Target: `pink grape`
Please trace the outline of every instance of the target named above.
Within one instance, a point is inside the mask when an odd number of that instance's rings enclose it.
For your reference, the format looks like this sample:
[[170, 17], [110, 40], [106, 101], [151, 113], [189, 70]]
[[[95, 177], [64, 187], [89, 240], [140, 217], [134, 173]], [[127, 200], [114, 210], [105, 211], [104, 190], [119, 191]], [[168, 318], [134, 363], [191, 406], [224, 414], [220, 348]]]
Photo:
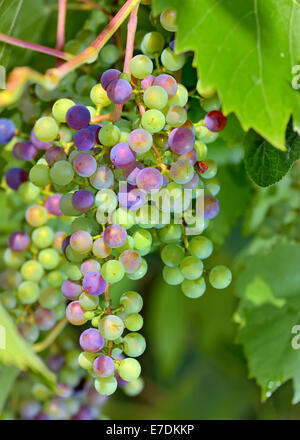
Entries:
[[119, 260], [123, 265], [127, 273], [133, 273], [138, 270], [142, 262], [141, 257], [138, 253], [138, 252], [131, 250], [126, 250], [119, 255]]
[[70, 240], [70, 245], [73, 250], [74, 251], [80, 254], [85, 253], [91, 250], [93, 243], [92, 236], [87, 232], [82, 230], [78, 230], [71, 235]]
[[123, 142], [124, 143], [119, 143], [117, 144], [111, 149], [110, 154], [110, 159], [114, 166], [117, 168], [125, 169], [128, 168], [134, 164], [136, 160], [136, 153], [132, 150], [128, 144]]
[[171, 149], [171, 150], [177, 154], [182, 154], [189, 153], [193, 149], [195, 142], [195, 138], [194, 134], [190, 130], [185, 127], [181, 127], [173, 129], [169, 135], [168, 142]]
[[82, 289], [81, 285], [77, 282], [68, 279], [64, 281], [62, 285], [61, 290], [63, 294], [67, 299], [72, 300], [77, 299], [82, 291]]
[[22, 252], [29, 248], [30, 246], [30, 238], [27, 233], [26, 233], [22, 231], [16, 231], [10, 235], [8, 243], [9, 247], [15, 252]]
[[141, 88], [145, 90], [153, 85], [155, 78], [155, 76], [151, 74], [152, 75], [150, 75], [142, 80], [141, 83]]
[[153, 140], [152, 136], [147, 130], [141, 128], [137, 129], [136, 129], [131, 132], [128, 138], [128, 142], [132, 150], [133, 150], [137, 153], [144, 153], [150, 150], [152, 146], [153, 142]]
[[79, 176], [84, 177], [89, 177], [93, 175], [96, 171], [97, 167], [97, 163], [94, 157], [87, 153], [79, 153], [75, 158], [73, 162], [73, 165], [74, 169]]
[[97, 260], [92, 259], [91, 259], [84, 261], [81, 265], [80, 270], [83, 276], [87, 275], [90, 272], [99, 272], [101, 266], [100, 265]]
[[64, 149], [58, 146], [53, 146], [48, 149], [45, 154], [45, 158], [48, 164], [51, 165], [58, 161], [64, 160], [66, 159], [66, 155]]
[[178, 87], [176, 80], [171, 75], [165, 74], [161, 74], [156, 77], [153, 84], [161, 87], [165, 89], [167, 93], [169, 98], [175, 97]]
[[127, 102], [131, 98], [132, 92], [132, 88], [131, 86], [126, 80], [122, 79], [117, 79], [111, 82], [110, 82], [106, 90], [107, 90], [107, 94], [109, 99], [116, 104], [123, 104]]
[[52, 145], [52, 142], [44, 142], [39, 140], [36, 136], [33, 129], [32, 129], [30, 137], [30, 140], [34, 145], [37, 149], [45, 150], [49, 149]]
[[81, 306], [79, 302], [80, 301], [71, 301], [73, 302], [69, 303], [66, 309], [66, 317], [69, 322], [74, 325], [82, 325], [86, 323], [86, 320], [84, 316], [84, 311]]
[[105, 258], [110, 255], [111, 252], [111, 248], [107, 245], [102, 237], [96, 239], [93, 244], [93, 252], [95, 256], [101, 258]]
[[55, 216], [61, 216], [62, 214], [61, 209], [60, 211], [59, 203], [62, 196], [62, 194], [56, 193], [58, 194], [54, 194], [47, 198], [46, 203], [45, 201], [45, 206], [49, 213]]
[[111, 248], [118, 248], [124, 245], [126, 241], [127, 237], [127, 232], [124, 227], [120, 225], [114, 224], [112, 225], [107, 226], [104, 232], [103, 237], [104, 242]]
[[216, 217], [218, 215], [219, 211], [219, 202], [215, 197], [207, 195], [207, 196], [204, 197], [204, 219], [212, 219]]
[[225, 127], [227, 123], [227, 119], [220, 110], [213, 110], [206, 114], [204, 121], [205, 125], [209, 130], [213, 132], [217, 132], [222, 131]]
[[104, 189], [108, 188], [112, 186], [114, 182], [114, 176], [112, 171], [106, 166], [102, 166], [98, 168], [97, 168], [96, 172], [89, 178], [89, 180], [92, 186], [97, 189]]
[[55, 326], [56, 320], [55, 315], [53, 311], [45, 308], [38, 308], [35, 312], [34, 314], [35, 320], [39, 328], [44, 331], [49, 330]]
[[91, 353], [95, 353], [99, 351], [103, 348], [104, 344], [104, 339], [96, 328], [90, 328], [86, 330], [80, 335], [79, 343], [83, 351], [85, 351]]
[[82, 282], [83, 288], [88, 294], [94, 296], [98, 296], [102, 294], [105, 290], [107, 285], [106, 281], [104, 280], [99, 272], [88, 272], [84, 277]]
[[115, 368], [115, 366], [114, 362], [112, 358], [106, 355], [102, 355], [98, 357], [94, 361], [93, 365], [93, 369], [96, 374], [101, 377], [107, 377], [111, 376], [114, 372]]
[[90, 191], [83, 189], [79, 189], [81, 190], [76, 191], [73, 196], [72, 201], [74, 208], [82, 212], [85, 212], [90, 210], [94, 204], [95, 200], [94, 196], [93, 195]]
[[162, 187], [163, 183], [163, 179], [162, 175], [159, 170], [155, 169], [157, 168], [147, 167], [149, 168], [145, 168], [139, 172], [136, 178], [136, 183], [138, 187], [149, 193], [153, 190], [158, 190]]

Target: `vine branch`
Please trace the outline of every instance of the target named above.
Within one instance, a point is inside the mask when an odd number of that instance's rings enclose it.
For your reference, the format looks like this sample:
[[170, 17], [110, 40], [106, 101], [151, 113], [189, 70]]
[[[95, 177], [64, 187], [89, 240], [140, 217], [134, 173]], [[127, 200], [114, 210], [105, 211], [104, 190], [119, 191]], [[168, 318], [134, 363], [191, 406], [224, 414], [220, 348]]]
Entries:
[[45, 339], [40, 342], [33, 345], [33, 348], [36, 353], [42, 352], [52, 344], [58, 336], [63, 330], [64, 329], [68, 322], [66, 318], [63, 318], [50, 332], [46, 337]]
[[[65, 28], [66, 18], [67, 0], [58, 0], [58, 11], [57, 30], [56, 49], [59, 50], [63, 50], [65, 42]], [[61, 64], [60, 60], [58, 58], [57, 63], [57, 67]]]

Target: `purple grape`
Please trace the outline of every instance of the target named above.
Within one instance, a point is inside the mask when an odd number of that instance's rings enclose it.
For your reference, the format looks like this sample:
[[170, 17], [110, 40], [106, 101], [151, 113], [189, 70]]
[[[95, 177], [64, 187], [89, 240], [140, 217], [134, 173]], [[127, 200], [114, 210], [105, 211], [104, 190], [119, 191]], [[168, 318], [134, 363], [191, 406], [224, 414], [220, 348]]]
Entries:
[[66, 159], [66, 155], [64, 149], [58, 146], [53, 146], [48, 149], [45, 154], [45, 158], [48, 164], [51, 165], [58, 161], [64, 160]]
[[138, 270], [141, 264], [141, 256], [136, 251], [132, 250], [124, 250], [119, 257], [119, 261], [123, 264], [124, 268], [127, 273], [133, 273]]
[[149, 168], [145, 168], [138, 173], [136, 179], [136, 183], [138, 187], [149, 193], [153, 190], [158, 190], [162, 187], [163, 183], [163, 177], [159, 170], [155, 169], [157, 168], [147, 167]]
[[149, 75], [149, 76], [145, 78], [141, 81], [141, 85], [142, 89], [144, 89], [145, 90], [153, 85], [155, 78], [155, 76], [153, 75]]
[[147, 196], [145, 192], [139, 189], [135, 188], [134, 188], [129, 191], [123, 192], [119, 192], [118, 194], [118, 198], [120, 206], [124, 208], [132, 211], [136, 211], [142, 207], [145, 203], [147, 198]]
[[68, 279], [64, 281], [61, 287], [61, 290], [63, 294], [66, 298], [70, 300], [74, 300], [78, 298], [82, 291], [82, 289], [81, 285], [77, 282]]
[[100, 355], [102, 356], [97, 357], [94, 362], [93, 365], [93, 370], [98, 376], [103, 377], [107, 377], [111, 376], [114, 372], [115, 368], [114, 360], [110, 357], [105, 355]]
[[59, 393], [59, 398], [64, 399], [68, 399], [72, 396], [73, 392], [73, 388], [71, 386], [64, 383], [58, 383]]
[[191, 180], [188, 182], [184, 184], [182, 184], [182, 188], [187, 189], [194, 189], [198, 187], [200, 179], [197, 173], [194, 173], [194, 174]]
[[34, 419], [37, 415], [39, 412], [41, 408], [41, 403], [36, 401], [30, 400], [28, 400], [22, 404], [20, 411], [22, 419], [28, 419], [26, 420]]
[[127, 169], [124, 170], [124, 176], [129, 184], [134, 185], [136, 185], [136, 177], [140, 170], [142, 170], [144, 167], [143, 163], [137, 162]]
[[197, 161], [197, 153], [195, 149], [193, 148], [190, 152], [180, 155], [180, 160], [182, 160], [189, 161], [194, 166]]
[[55, 326], [56, 320], [55, 315], [53, 311], [45, 308], [38, 308], [35, 312], [34, 317], [35, 315], [35, 320], [39, 328], [44, 331], [49, 330]]
[[112, 81], [119, 79], [121, 73], [119, 70], [115, 69], [108, 69], [102, 74], [100, 82], [101, 82], [102, 87], [106, 90], [107, 90], [107, 88]]
[[34, 145], [29, 141], [24, 141], [26, 142], [22, 142], [19, 148], [19, 152], [22, 159], [26, 161], [28, 161], [32, 160], [37, 156], [38, 152], [38, 151]]
[[118, 386], [122, 388], [123, 387], [128, 384], [128, 382], [121, 378], [118, 372], [117, 370], [115, 373], [116, 380], [117, 378]]
[[81, 306], [79, 302], [80, 301], [71, 301], [73, 302], [69, 303], [66, 309], [66, 317], [69, 322], [74, 325], [82, 325], [87, 322], [84, 316], [84, 311]]
[[95, 135], [93, 131], [89, 129], [89, 126], [88, 128], [84, 128], [76, 132], [73, 139], [76, 146], [79, 150], [90, 150], [95, 144]]
[[105, 396], [100, 394], [96, 391], [94, 387], [91, 387], [88, 391], [87, 398], [88, 404], [92, 406], [93, 408], [97, 409], [105, 403], [107, 402], [108, 398], [108, 396]]
[[175, 97], [178, 87], [176, 80], [171, 75], [165, 74], [161, 74], [156, 77], [153, 84], [161, 87], [165, 89], [167, 93], [169, 98]]
[[36, 324], [35, 323], [27, 322], [23, 322], [19, 323], [17, 328], [19, 333], [20, 333], [27, 343], [32, 344], [37, 341], [37, 340], [39, 336], [39, 330]]
[[94, 198], [93, 194], [89, 191], [84, 189], [79, 189], [81, 190], [76, 191], [73, 196], [72, 201], [74, 208], [82, 212], [85, 212], [91, 209], [94, 204], [95, 199]]
[[8, 144], [15, 134], [16, 128], [13, 122], [8, 119], [4, 118], [0, 118], [0, 145], [4, 145]]
[[227, 123], [227, 119], [220, 110], [213, 110], [206, 114], [204, 121], [206, 127], [212, 132], [217, 132], [221, 131], [225, 128]]
[[184, 127], [180, 127], [172, 130], [168, 138], [168, 142], [171, 150], [177, 154], [181, 155], [182, 154], [188, 153], [192, 151], [195, 143], [195, 137], [193, 133], [188, 128]]
[[10, 235], [8, 242], [9, 247], [15, 252], [22, 252], [29, 248], [30, 244], [30, 238], [27, 233], [20, 231], [16, 231]]
[[86, 330], [80, 335], [79, 343], [82, 350], [91, 353], [96, 353], [100, 351], [103, 347], [105, 342], [104, 339], [98, 330], [94, 328], [90, 328]]
[[59, 354], [54, 354], [49, 356], [46, 363], [49, 369], [52, 371], [57, 373], [63, 366], [65, 362], [65, 359], [63, 355]]
[[110, 154], [110, 159], [114, 166], [117, 168], [125, 169], [130, 167], [135, 163], [136, 159], [136, 153], [132, 150], [128, 144], [129, 143], [118, 143], [111, 149]]
[[114, 224], [112, 225], [107, 226], [103, 234], [103, 239], [106, 244], [111, 248], [118, 248], [124, 245], [126, 241], [127, 237], [127, 232], [124, 227], [120, 225]]
[[34, 420], [51, 420], [49, 416], [44, 412], [40, 412], [35, 416]]
[[175, 40], [171, 40], [169, 43], [170, 50], [171, 49], [174, 53], [175, 49]]
[[52, 142], [44, 142], [39, 140], [36, 136], [33, 129], [32, 129], [30, 137], [31, 142], [32, 142], [37, 149], [46, 150], [52, 146]]
[[144, 153], [150, 150], [151, 148], [153, 143], [153, 139], [151, 134], [146, 130], [141, 128], [133, 130], [129, 135], [128, 138], [128, 142], [131, 148], [137, 153]]
[[88, 126], [88, 130], [92, 133], [93, 133], [94, 141], [94, 145], [97, 144], [99, 145], [99, 137], [98, 137], [100, 129], [103, 127], [103, 124], [93, 124]]
[[94, 157], [87, 153], [79, 153], [75, 158], [73, 162], [73, 167], [77, 174], [82, 177], [89, 177], [93, 175], [96, 171], [97, 167], [97, 162]]
[[28, 180], [28, 173], [22, 169], [20, 168], [12, 168], [7, 171], [5, 176], [7, 185], [13, 190], [17, 190], [22, 183]]
[[19, 160], [23, 160], [21, 155], [20, 148], [22, 144], [22, 142], [17, 142], [14, 146], [12, 150], [12, 153], [15, 158]]
[[62, 194], [57, 193], [50, 196], [48, 198], [45, 203], [45, 206], [49, 213], [55, 216], [61, 216], [62, 214], [61, 210], [59, 205]]
[[89, 111], [85, 106], [81, 105], [73, 105], [67, 112], [66, 117], [66, 121], [69, 126], [70, 127], [76, 130], [81, 130], [79, 129], [85, 128], [89, 125], [91, 117]]
[[82, 405], [76, 415], [72, 417], [72, 420], [94, 420], [95, 418], [94, 414], [92, 409], [86, 405]]
[[111, 82], [110, 82], [107, 88], [107, 94], [110, 100], [116, 104], [123, 104], [127, 102], [131, 98], [132, 92], [132, 88], [131, 86], [126, 80], [122, 79], [117, 79]]
[[87, 275], [90, 272], [99, 272], [99, 271], [101, 267], [98, 261], [97, 261], [93, 259], [91, 259], [84, 261], [81, 265], [80, 270], [83, 276]]
[[187, 128], [192, 131], [192, 132], [195, 136], [196, 132], [196, 129], [194, 124], [189, 120], [188, 120], [180, 127], [184, 127]]
[[66, 251], [66, 250], [68, 246], [70, 243], [71, 235], [67, 235], [69, 236], [66, 236], [63, 240], [61, 248], [62, 248], [62, 251], [65, 255]]
[[83, 289], [90, 295], [94, 296], [98, 296], [102, 294], [105, 290], [107, 285], [106, 281], [104, 280], [99, 272], [88, 272], [84, 277], [82, 283]]
[[114, 182], [114, 176], [112, 171], [106, 166], [102, 166], [98, 168], [97, 168], [96, 172], [88, 179], [93, 187], [99, 190], [108, 188], [112, 186]]
[[204, 197], [204, 219], [212, 219], [216, 217], [218, 215], [219, 211], [219, 202], [215, 197], [207, 195], [207, 196]]

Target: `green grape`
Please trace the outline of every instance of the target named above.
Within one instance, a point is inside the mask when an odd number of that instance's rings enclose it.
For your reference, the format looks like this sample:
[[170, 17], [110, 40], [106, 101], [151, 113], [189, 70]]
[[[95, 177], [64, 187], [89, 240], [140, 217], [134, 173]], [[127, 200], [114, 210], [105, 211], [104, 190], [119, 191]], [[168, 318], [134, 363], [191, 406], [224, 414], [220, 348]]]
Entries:
[[74, 171], [72, 166], [69, 162], [65, 160], [61, 160], [54, 163], [54, 164], [50, 171], [50, 175], [51, 179], [55, 184], [60, 185], [68, 185], [72, 180], [74, 176]]
[[76, 39], [72, 39], [67, 42], [66, 43], [64, 48], [65, 52], [69, 53], [73, 55], [77, 55], [81, 53], [84, 49], [85, 48], [83, 43], [80, 41]]
[[60, 209], [64, 215], [69, 216], [73, 216], [82, 215], [82, 212], [74, 208], [72, 201], [73, 197], [73, 193], [66, 193], [65, 195], [64, 193], [59, 202], [59, 205]]
[[52, 243], [54, 239], [54, 232], [50, 227], [46, 226], [41, 226], [43, 227], [36, 228], [33, 232], [31, 237], [34, 244], [38, 247], [42, 249], [49, 247]]
[[139, 79], [143, 79], [145, 78], [151, 74], [153, 70], [153, 64], [150, 58], [144, 55], [137, 55], [131, 59], [129, 67], [130, 69], [131, 74], [135, 77]]
[[206, 190], [210, 195], [215, 196], [219, 193], [220, 189], [220, 184], [217, 178], [213, 178], [208, 180], [205, 182], [205, 188]]
[[201, 141], [205, 143], [206, 144], [214, 142], [217, 138], [218, 138], [219, 134], [218, 132], [213, 132], [209, 130], [208, 129], [208, 128], [204, 126], [203, 121], [202, 121], [196, 125], [196, 135], [199, 141]]
[[[22, 304], [32, 304], [37, 301], [38, 297], [39, 299], [40, 289], [37, 283], [32, 281], [23, 281], [18, 287], [17, 294], [18, 298]], [[35, 280], [39, 282], [39, 279]]]
[[44, 401], [48, 399], [51, 395], [51, 392], [47, 386], [41, 383], [34, 383], [32, 387], [32, 394], [34, 398], [40, 401]]
[[197, 298], [201, 296], [202, 296], [206, 289], [206, 285], [205, 281], [203, 277], [201, 277], [195, 280], [189, 280], [185, 279], [182, 284], [181, 287], [184, 294], [186, 296], [189, 298]]
[[60, 139], [61, 142], [66, 143], [71, 142], [73, 137], [71, 129], [70, 129], [66, 127], [61, 127], [59, 131], [59, 135]]
[[176, 54], [169, 48], [165, 48], [162, 53], [161, 56], [161, 61], [164, 67], [168, 70], [174, 72], [172, 71], [177, 71], [181, 69], [184, 66], [185, 62], [185, 55], [183, 54]]
[[79, 297], [79, 302], [82, 308], [86, 311], [88, 311], [93, 310], [97, 308], [99, 303], [99, 300], [98, 296], [93, 296], [89, 295], [85, 292], [83, 292]]
[[130, 357], [137, 357], [141, 356], [144, 352], [146, 347], [146, 343], [145, 339], [141, 334], [134, 332], [130, 333], [128, 333], [123, 339], [123, 350], [126, 355]]
[[176, 244], [168, 244], [162, 249], [161, 254], [161, 258], [165, 265], [171, 267], [175, 267], [179, 266], [180, 263], [184, 257], [185, 253], [184, 249], [180, 246]]
[[176, 23], [176, 19], [177, 15], [176, 10], [172, 9], [167, 9], [163, 11], [160, 16], [160, 22], [162, 27], [166, 30], [170, 32], [176, 32], [178, 28]]
[[132, 397], [136, 396], [141, 393], [144, 387], [144, 382], [142, 378], [140, 377], [135, 380], [128, 383], [122, 388], [126, 395]]
[[88, 75], [81, 75], [77, 80], [75, 86], [75, 88], [78, 94], [82, 96], [89, 96], [90, 92], [90, 91], [97, 83], [96, 79]]
[[118, 224], [124, 227], [126, 230], [131, 228], [134, 224], [134, 214], [130, 211], [122, 207], [120, 207], [113, 211], [111, 220], [113, 224]]
[[177, 285], [182, 283], [184, 279], [184, 277], [179, 268], [177, 267], [172, 267], [164, 266], [162, 274], [164, 279], [167, 284], [172, 285]]
[[80, 269], [77, 265], [66, 263], [62, 268], [67, 278], [68, 278], [74, 281], [79, 281], [82, 277], [82, 275]]
[[68, 111], [71, 107], [75, 105], [75, 104], [72, 100], [64, 98], [57, 100], [54, 104], [52, 108], [52, 114], [55, 119], [60, 122], [65, 123], [66, 121], [66, 115]]
[[24, 263], [25, 259], [25, 257], [23, 253], [17, 252], [12, 251], [10, 248], [7, 248], [4, 253], [3, 258], [5, 263], [8, 267], [17, 269], [18, 268]]
[[107, 44], [101, 49], [99, 57], [101, 62], [106, 65], [109, 66], [115, 63], [120, 57], [120, 52], [118, 48], [115, 45], [111, 44]]
[[107, 124], [103, 126], [99, 132], [99, 140], [102, 145], [109, 147], [111, 147], [115, 145], [119, 142], [121, 134], [120, 129], [115, 125], [111, 124]]
[[231, 272], [229, 268], [223, 265], [218, 265], [211, 269], [210, 273], [209, 274], [209, 281], [212, 286], [213, 287], [217, 289], [223, 289], [229, 286], [232, 280], [232, 276]]
[[55, 140], [58, 135], [59, 131], [59, 128], [55, 120], [51, 117], [41, 117], [41, 118], [37, 120], [34, 126], [34, 131], [35, 135], [40, 141], [45, 142], [50, 142], [54, 140]]
[[134, 291], [129, 291], [122, 294], [122, 295], [120, 299], [120, 303], [123, 307], [124, 308], [124, 312], [128, 314], [135, 313], [139, 313], [141, 310], [143, 306], [143, 300], [140, 294]]
[[202, 275], [203, 271], [203, 262], [196, 257], [192, 256], [187, 256], [182, 260], [180, 264], [180, 268], [181, 272], [185, 279], [192, 280], [194, 280], [198, 278]]
[[[99, 226], [95, 220], [90, 218], [84, 217], [79, 217], [74, 220], [71, 225], [71, 232], [73, 233], [79, 230], [84, 230], [88, 232], [92, 235], [97, 235]], [[77, 214], [79, 213], [77, 210]]]
[[107, 95], [107, 93], [105, 89], [103, 88], [101, 84], [97, 84], [91, 89], [90, 96], [91, 100], [95, 105], [99, 105], [105, 107], [111, 104], [111, 102]]
[[22, 183], [19, 187], [17, 191], [23, 203], [29, 204], [32, 203], [37, 200], [40, 194], [40, 188], [29, 181]]
[[205, 259], [209, 257], [212, 253], [213, 249], [213, 243], [207, 238], [203, 236], [198, 236], [200, 237], [195, 237], [190, 241], [188, 249], [192, 256], [196, 257], [200, 259]]
[[165, 226], [160, 230], [158, 232], [159, 237], [162, 242], [167, 244], [172, 243], [177, 243], [181, 238], [182, 233], [182, 229], [181, 225], [177, 224], [170, 224]]
[[137, 379], [140, 375], [141, 371], [141, 367], [139, 362], [135, 359], [131, 358], [125, 358], [125, 359], [121, 361], [120, 365], [118, 370], [120, 377], [126, 381], [130, 382]]
[[21, 274], [24, 280], [36, 282], [40, 281], [44, 274], [44, 271], [40, 263], [34, 260], [28, 260], [22, 265], [21, 270]]
[[162, 34], [156, 31], [154, 31], [147, 33], [143, 38], [143, 39], [141, 43], [141, 48], [144, 54], [149, 56], [153, 56], [162, 52], [163, 49], [165, 44], [165, 40]]
[[98, 393], [102, 395], [109, 395], [113, 394], [116, 390], [118, 384], [116, 379], [113, 375], [109, 377], [97, 378], [94, 383], [95, 388]]
[[131, 313], [127, 315], [124, 322], [127, 329], [134, 332], [139, 331], [143, 326], [143, 317], [138, 313]]
[[96, 357], [96, 354], [87, 352], [81, 352], [78, 358], [78, 363], [80, 367], [86, 370], [91, 370], [93, 366], [94, 361]]
[[29, 173], [29, 180], [35, 185], [39, 187], [43, 187], [47, 186], [50, 182], [49, 170], [48, 166], [41, 164], [35, 164], [31, 169]]
[[171, 165], [170, 174], [175, 183], [182, 184], [184, 184], [189, 182], [192, 178], [194, 174], [194, 168], [192, 164], [188, 161], [184, 160], [178, 160], [178, 161], [174, 163]]
[[41, 290], [39, 297], [39, 302], [41, 306], [48, 309], [52, 309], [58, 305], [61, 299], [61, 293], [57, 290], [54, 288], [50, 287], [46, 287]]
[[25, 215], [27, 221], [30, 226], [37, 227], [42, 225], [46, 223], [48, 219], [48, 212], [43, 206], [37, 205], [33, 205], [29, 207], [28, 208]]
[[208, 159], [205, 161], [208, 166], [208, 170], [204, 173], [201, 174], [201, 177], [205, 179], [209, 179], [214, 178], [217, 172], [217, 165], [214, 160], [210, 159]]
[[207, 99], [213, 97], [216, 93], [216, 89], [212, 86], [203, 87], [202, 81], [199, 79], [197, 82], [196, 88], [198, 92], [202, 97]]
[[49, 272], [47, 275], [47, 281], [50, 286], [56, 288], [60, 287], [63, 282], [65, 279], [66, 278], [62, 272], [58, 270], [56, 270]]
[[103, 213], [107, 213], [106, 212], [110, 213], [114, 211], [117, 206], [118, 202], [117, 196], [113, 190], [109, 189], [103, 189], [99, 191], [98, 191], [95, 198], [95, 204], [98, 209], [96, 215], [96, 219], [100, 224], [102, 223], [101, 219], [103, 218]]
[[146, 275], [148, 269], [148, 265], [145, 259], [143, 258], [141, 258], [141, 263], [139, 268], [134, 272], [130, 274], [126, 274], [127, 278], [128, 278], [132, 280], [138, 280], [142, 278]]
[[105, 339], [110, 340], [115, 340], [119, 338], [122, 334], [124, 330], [124, 325], [122, 319], [117, 316], [113, 315], [107, 315], [99, 321], [99, 329], [100, 333]]
[[151, 233], [147, 230], [141, 229], [137, 229], [132, 235], [132, 236], [134, 240], [134, 248], [141, 251], [149, 248], [152, 244], [152, 237]]
[[90, 106], [86, 106], [86, 108], [89, 110], [90, 114], [92, 120], [96, 114], [96, 109], [94, 107]]
[[205, 112], [209, 112], [215, 110], [220, 110], [221, 106], [221, 102], [217, 95], [216, 95], [209, 98], [203, 99], [204, 100], [200, 101], [201, 105]]
[[204, 160], [206, 158], [207, 154], [207, 147], [204, 143], [197, 140], [196, 141], [194, 147], [197, 153], [197, 160], [200, 161]]
[[157, 86], [154, 85], [146, 89], [144, 93], [143, 99], [146, 106], [151, 109], [156, 109], [160, 110], [165, 108], [168, 102], [168, 95], [164, 88]]
[[177, 92], [176, 92], [175, 96], [170, 99], [169, 99], [168, 103], [170, 106], [173, 105], [178, 105], [182, 107], [183, 107], [187, 104], [188, 100], [188, 91], [185, 86], [181, 85], [183, 84], [178, 84]]
[[169, 108], [169, 109], [166, 116], [166, 123], [171, 127], [179, 127], [185, 123], [187, 119], [187, 114], [186, 110], [178, 105], [174, 105]]
[[44, 269], [49, 270], [51, 270], [55, 268], [58, 264], [60, 259], [60, 255], [59, 254], [55, 249], [49, 248], [50, 249], [45, 249], [39, 252], [38, 259]]
[[165, 125], [165, 118], [164, 114], [160, 111], [156, 109], [150, 109], [152, 110], [147, 110], [142, 116], [141, 121], [142, 127], [151, 133], [157, 133], [163, 129]]
[[65, 303], [64, 301], [60, 301], [58, 305], [53, 308], [53, 310], [55, 317], [56, 322], [61, 320], [65, 317], [65, 313], [66, 309]]
[[0, 296], [0, 300], [3, 306], [7, 309], [12, 310], [10, 309], [15, 309], [17, 302], [17, 300], [15, 292], [4, 291]]
[[106, 281], [111, 284], [117, 283], [118, 282], [124, 277], [125, 273], [124, 266], [119, 261], [115, 260], [110, 260], [106, 262], [102, 266], [101, 270], [101, 274], [105, 281]]

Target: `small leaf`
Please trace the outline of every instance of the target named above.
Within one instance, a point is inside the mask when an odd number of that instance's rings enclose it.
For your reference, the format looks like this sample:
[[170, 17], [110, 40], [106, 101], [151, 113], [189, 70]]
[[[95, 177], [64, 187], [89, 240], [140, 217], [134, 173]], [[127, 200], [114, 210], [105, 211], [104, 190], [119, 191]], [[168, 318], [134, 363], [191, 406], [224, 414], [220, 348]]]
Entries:
[[45, 381], [47, 385], [53, 389], [56, 389], [55, 375], [48, 369], [39, 357], [35, 355], [30, 346], [26, 344], [19, 334], [12, 320], [4, 308], [0, 304], [0, 363], [7, 365], [13, 365], [22, 370], [30, 369], [38, 375]]
[[12, 367], [4, 367], [0, 365], [0, 391], [1, 389], [0, 396], [0, 413], [1, 413], [5, 404], [7, 398], [14, 384], [16, 379], [19, 372], [18, 368]]
[[247, 173], [256, 184], [263, 187], [269, 186], [281, 180], [288, 171], [294, 162], [300, 158], [300, 137], [293, 133], [288, 132], [286, 143], [286, 151], [281, 151], [275, 148], [269, 143], [254, 132], [250, 131], [246, 138], [246, 145], [245, 164]]

